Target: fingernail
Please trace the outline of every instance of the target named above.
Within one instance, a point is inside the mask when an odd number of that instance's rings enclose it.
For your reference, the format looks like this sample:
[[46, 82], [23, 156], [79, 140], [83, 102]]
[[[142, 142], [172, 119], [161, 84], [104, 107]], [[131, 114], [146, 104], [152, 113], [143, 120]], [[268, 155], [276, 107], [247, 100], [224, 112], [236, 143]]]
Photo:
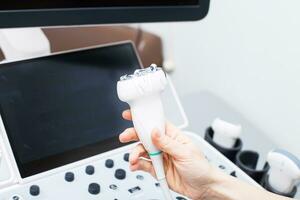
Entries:
[[122, 138], [124, 133], [123, 131], [120, 135], [119, 133], [119, 138], [120, 142], [123, 142], [123, 139]]
[[124, 135], [127, 134], [127, 129], [123, 131], [120, 135]]
[[132, 165], [136, 163], [134, 162], [135, 160], [131, 154], [129, 157], [129, 163]]

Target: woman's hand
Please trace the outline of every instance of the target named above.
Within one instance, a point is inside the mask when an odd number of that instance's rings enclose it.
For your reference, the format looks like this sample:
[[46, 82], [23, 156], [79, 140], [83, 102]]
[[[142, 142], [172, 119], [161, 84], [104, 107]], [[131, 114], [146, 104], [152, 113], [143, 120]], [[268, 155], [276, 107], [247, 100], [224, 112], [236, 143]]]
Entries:
[[[289, 200], [291, 199], [271, 193], [259, 187], [253, 186], [239, 180], [224, 173], [218, 169], [211, 166], [197, 147], [193, 144], [191, 140], [180, 132], [176, 127], [167, 122], [165, 135], [161, 135], [156, 129], [152, 133], [152, 139], [155, 146], [163, 152], [165, 172], [168, 184], [171, 189], [188, 197], [194, 200], [267, 200]], [[139, 158], [144, 157], [150, 159], [142, 144], [138, 144], [133, 150], [129, 157], [130, 167], [132, 171], [141, 170], [151, 173], [155, 177], [154, 169], [150, 161], [147, 161]], [[136, 132], [134, 128], [127, 128], [119, 137], [121, 142], [125, 143], [139, 140]], [[123, 111], [123, 118], [127, 120], [131, 120], [131, 114], [129, 110]]]
[[[165, 135], [161, 135], [157, 130], [153, 130], [152, 135], [152, 139], [155, 146], [163, 152], [164, 164], [167, 181], [171, 189], [193, 199], [202, 199], [209, 191], [210, 185], [215, 183], [215, 180], [213, 180], [214, 168], [212, 168], [204, 156], [188, 137], [182, 134], [181, 131], [171, 124], [167, 122], [166, 127], [166, 131]], [[142, 144], [138, 144], [131, 153], [129, 158], [130, 168], [132, 171], [141, 170], [151, 173], [155, 178], [155, 172], [151, 162], [144, 159], [140, 159], [141, 157], [150, 158]], [[123, 143], [134, 141], [140, 141], [134, 128], [129, 128], [119, 135], [120, 141]], [[123, 118], [127, 120], [131, 120], [131, 114], [129, 110], [123, 112]]]

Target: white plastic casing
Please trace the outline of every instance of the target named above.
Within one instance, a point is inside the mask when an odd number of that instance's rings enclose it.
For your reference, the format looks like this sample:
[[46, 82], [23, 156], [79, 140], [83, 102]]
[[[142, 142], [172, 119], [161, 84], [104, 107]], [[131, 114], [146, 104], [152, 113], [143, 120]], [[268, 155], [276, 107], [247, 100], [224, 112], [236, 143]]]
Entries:
[[300, 179], [300, 162], [298, 158], [286, 151], [282, 150], [275, 150], [268, 153], [267, 160], [270, 166], [270, 169], [268, 173], [269, 174], [269, 178], [268, 180], [270, 185], [276, 190], [283, 193], [290, 193], [294, 187]]
[[234, 145], [237, 139], [240, 135], [242, 130], [242, 127], [239, 125], [235, 125], [222, 120], [218, 118], [217, 118], [213, 121], [212, 126], [212, 128], [214, 132], [213, 141], [220, 145], [221, 146], [228, 148], [232, 148]]
[[[146, 149], [150, 153], [155, 153], [160, 151], [153, 145], [151, 137], [151, 133], [155, 127], [160, 131], [161, 134], [165, 134], [165, 119], [162, 102], [160, 97], [161, 93], [164, 89], [167, 83], [165, 74], [162, 70], [158, 68], [157, 72], [148, 73], [141, 76], [137, 76], [131, 79], [127, 80], [119, 81], [117, 84], [117, 89], [118, 95], [120, 100], [128, 103], [131, 109], [132, 117], [134, 126], [138, 134], [140, 140]], [[161, 156], [154, 156], [156, 157], [151, 157], [156, 173], [158, 180], [165, 177], [164, 173], [160, 170], [155, 168], [163, 168], [162, 159], [155, 159]]]

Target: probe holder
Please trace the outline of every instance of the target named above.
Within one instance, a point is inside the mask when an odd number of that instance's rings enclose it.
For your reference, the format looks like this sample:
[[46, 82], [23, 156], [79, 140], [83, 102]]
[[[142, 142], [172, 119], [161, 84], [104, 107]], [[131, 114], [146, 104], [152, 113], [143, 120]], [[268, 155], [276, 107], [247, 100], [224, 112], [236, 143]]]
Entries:
[[221, 146], [215, 142], [213, 141], [214, 131], [212, 128], [213, 127], [208, 127], [206, 130], [204, 139], [230, 160], [233, 162], [235, 162], [236, 156], [239, 151], [241, 151], [243, 144], [241, 139], [239, 138], [238, 137], [235, 143], [233, 148], [228, 148]]
[[295, 197], [295, 196], [297, 192], [297, 188], [295, 185], [294, 187], [290, 193], [283, 193], [278, 191], [272, 187], [269, 183], [268, 178], [269, 180], [269, 175], [266, 175], [263, 181], [263, 187], [267, 190], [271, 192], [279, 195], [288, 197], [292, 198]]
[[259, 154], [257, 152], [253, 151], [250, 151], [246, 150], [248, 151], [243, 151], [239, 152], [236, 156], [236, 165], [252, 178], [258, 183], [261, 184], [263, 183], [264, 178], [266, 175], [269, 169], [269, 166], [266, 162], [262, 169], [256, 169], [259, 158]]

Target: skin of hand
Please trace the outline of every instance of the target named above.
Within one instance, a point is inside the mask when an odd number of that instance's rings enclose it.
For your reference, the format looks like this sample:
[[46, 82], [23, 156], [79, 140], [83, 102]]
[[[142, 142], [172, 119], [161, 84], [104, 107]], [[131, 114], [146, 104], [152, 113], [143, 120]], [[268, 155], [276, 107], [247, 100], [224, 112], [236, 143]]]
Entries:
[[[199, 199], [207, 193], [207, 191], [214, 182], [211, 178], [212, 177], [213, 169], [199, 149], [191, 141], [187, 136], [181, 134], [180, 130], [168, 122], [166, 125], [166, 133], [163, 137], [156, 129], [152, 133], [152, 138], [154, 145], [164, 152], [163, 154], [166, 177], [170, 188], [175, 191], [184, 195], [192, 199]], [[148, 172], [155, 176], [154, 168], [150, 162], [144, 159], [139, 159], [142, 157], [150, 159], [145, 149], [142, 144], [138, 144], [131, 153], [129, 158], [130, 168], [132, 171], [141, 170]], [[119, 138], [122, 143], [125, 143], [139, 140], [136, 132], [134, 128], [129, 128], [120, 134]], [[131, 114], [128, 110], [123, 112], [123, 118], [127, 120], [131, 120]]]
[[[181, 131], [171, 124], [167, 122], [165, 135], [161, 135], [158, 130], [154, 129], [152, 133], [152, 140], [155, 146], [163, 152], [164, 164], [167, 182], [170, 188], [174, 191], [195, 200], [254, 200], [252, 199], [261, 200], [285, 200], [290, 199], [276, 195], [275, 195], [260, 188], [249, 185], [237, 179], [226, 174], [209, 164], [209, 163], [201, 151], [193, 143], [188, 137], [181, 133]], [[145, 149], [142, 144], [138, 144], [132, 151], [129, 157], [130, 168], [132, 171], [141, 170], [148, 172], [155, 177], [155, 172], [149, 157]], [[138, 136], [134, 128], [129, 128], [120, 134], [119, 138], [122, 143], [125, 143], [139, 140]], [[130, 120], [132, 119], [130, 111], [126, 110], [122, 115], [125, 120]], [[149, 160], [142, 159], [144, 158]]]

